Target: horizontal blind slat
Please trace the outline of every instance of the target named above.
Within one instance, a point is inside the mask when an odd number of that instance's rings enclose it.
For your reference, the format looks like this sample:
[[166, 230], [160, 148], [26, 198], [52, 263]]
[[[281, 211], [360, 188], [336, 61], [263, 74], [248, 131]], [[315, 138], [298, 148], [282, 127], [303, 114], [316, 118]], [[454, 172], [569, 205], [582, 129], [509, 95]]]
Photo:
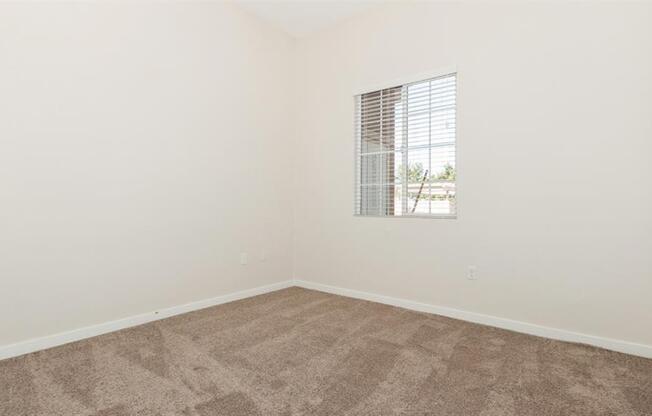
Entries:
[[391, 216], [414, 215], [453, 216], [456, 212], [455, 160], [456, 156], [456, 94], [457, 84], [456, 73], [376, 91], [356, 96], [355, 129], [355, 168], [356, 172], [354, 213], [358, 215]]

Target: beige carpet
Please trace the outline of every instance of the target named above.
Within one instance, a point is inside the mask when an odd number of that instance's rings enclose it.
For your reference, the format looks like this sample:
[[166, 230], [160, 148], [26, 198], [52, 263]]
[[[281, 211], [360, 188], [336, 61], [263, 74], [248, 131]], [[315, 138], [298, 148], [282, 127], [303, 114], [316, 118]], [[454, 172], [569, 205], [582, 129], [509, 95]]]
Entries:
[[202, 415], [411, 415], [554, 416], [575, 415], [652, 416], [652, 361], [590, 347], [553, 341], [378, 304], [297, 288], [283, 290], [0, 362], [0, 416], [37, 415]]

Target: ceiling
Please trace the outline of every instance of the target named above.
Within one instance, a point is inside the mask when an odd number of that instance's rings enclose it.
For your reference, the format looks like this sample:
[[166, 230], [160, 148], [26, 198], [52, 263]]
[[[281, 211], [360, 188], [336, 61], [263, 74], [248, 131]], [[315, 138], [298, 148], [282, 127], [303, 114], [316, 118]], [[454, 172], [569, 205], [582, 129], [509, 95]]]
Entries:
[[237, 4], [261, 18], [268, 21], [294, 37], [303, 37], [338, 23], [346, 19], [376, 6], [383, 1], [380, 0], [274, 0], [234, 0]]

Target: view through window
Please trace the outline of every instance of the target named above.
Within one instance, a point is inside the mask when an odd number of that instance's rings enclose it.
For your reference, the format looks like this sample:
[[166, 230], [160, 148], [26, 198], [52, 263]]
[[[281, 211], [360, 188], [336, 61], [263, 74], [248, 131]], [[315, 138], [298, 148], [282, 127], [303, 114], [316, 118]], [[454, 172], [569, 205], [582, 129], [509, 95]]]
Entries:
[[456, 73], [363, 94], [356, 96], [356, 173], [355, 214], [367, 216], [415, 216], [456, 217]]

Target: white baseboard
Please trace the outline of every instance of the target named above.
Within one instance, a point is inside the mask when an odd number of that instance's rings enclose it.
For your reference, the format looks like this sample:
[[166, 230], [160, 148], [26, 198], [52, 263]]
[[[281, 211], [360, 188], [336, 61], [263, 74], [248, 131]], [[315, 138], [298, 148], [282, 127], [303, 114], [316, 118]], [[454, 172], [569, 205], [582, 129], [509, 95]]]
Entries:
[[295, 285], [301, 287], [354, 298], [376, 302], [422, 312], [430, 313], [490, 326], [557, 340], [590, 345], [624, 353], [648, 358], [652, 358], [652, 346], [590, 335], [523, 322], [472, 312], [465, 311], [441, 306], [433, 305], [376, 294], [301, 280], [294, 280]]
[[611, 350], [644, 357], [652, 358], [652, 346], [579, 333], [466, 311], [349, 289], [300, 280], [289, 280], [190, 303], [150, 312], [100, 324], [42, 337], [0, 347], [0, 360], [38, 351], [119, 330], [193, 311], [274, 291], [294, 286], [391, 305], [417, 311], [435, 314], [547, 338], [591, 345]]
[[270, 292], [294, 286], [293, 281], [286, 281], [258, 287], [181, 305], [150, 312], [121, 319], [43, 337], [28, 340], [0, 347], [0, 360], [17, 356], [61, 345], [150, 322], [185, 313]]

